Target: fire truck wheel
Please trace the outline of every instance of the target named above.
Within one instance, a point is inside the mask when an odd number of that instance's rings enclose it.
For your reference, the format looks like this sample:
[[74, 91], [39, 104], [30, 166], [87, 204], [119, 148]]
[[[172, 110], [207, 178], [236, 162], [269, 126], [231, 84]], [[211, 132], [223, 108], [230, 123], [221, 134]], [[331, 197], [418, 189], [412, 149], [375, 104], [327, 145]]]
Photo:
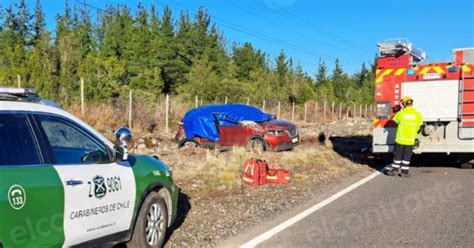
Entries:
[[473, 168], [473, 164], [469, 162], [464, 162], [466, 163], [461, 163], [460, 167], [463, 169], [471, 169]]
[[380, 155], [379, 160], [381, 166], [385, 166], [389, 164], [393, 161], [393, 155], [390, 153], [384, 153]]

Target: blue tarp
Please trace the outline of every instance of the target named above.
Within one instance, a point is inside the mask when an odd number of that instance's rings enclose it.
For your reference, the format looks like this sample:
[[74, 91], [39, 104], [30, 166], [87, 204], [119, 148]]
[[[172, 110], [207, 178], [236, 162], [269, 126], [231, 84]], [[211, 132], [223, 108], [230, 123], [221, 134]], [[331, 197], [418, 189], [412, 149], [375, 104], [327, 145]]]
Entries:
[[243, 121], [252, 121], [258, 123], [267, 121], [271, 119], [272, 115], [263, 112], [257, 108], [241, 104], [227, 104], [225, 105], [207, 105], [192, 109], [186, 113], [183, 119], [183, 123], [186, 137], [189, 139], [193, 139], [197, 136], [213, 141], [219, 141], [219, 134], [216, 125], [216, 119], [220, 125], [238, 125], [238, 122]]

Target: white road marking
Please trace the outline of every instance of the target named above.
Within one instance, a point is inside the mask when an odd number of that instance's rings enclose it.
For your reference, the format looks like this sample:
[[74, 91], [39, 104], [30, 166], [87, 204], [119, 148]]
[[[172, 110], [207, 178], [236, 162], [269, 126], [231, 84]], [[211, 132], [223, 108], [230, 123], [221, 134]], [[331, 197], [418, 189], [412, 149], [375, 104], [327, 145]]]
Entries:
[[357, 188], [362, 185], [371, 180], [380, 174], [381, 174], [378, 170], [370, 175], [363, 179], [342, 190], [321, 202], [313, 206], [293, 217], [278, 225], [266, 232], [260, 235], [244, 244], [239, 247], [243, 248], [249, 248], [254, 247], [267, 240], [287, 228], [329, 204], [346, 194]]

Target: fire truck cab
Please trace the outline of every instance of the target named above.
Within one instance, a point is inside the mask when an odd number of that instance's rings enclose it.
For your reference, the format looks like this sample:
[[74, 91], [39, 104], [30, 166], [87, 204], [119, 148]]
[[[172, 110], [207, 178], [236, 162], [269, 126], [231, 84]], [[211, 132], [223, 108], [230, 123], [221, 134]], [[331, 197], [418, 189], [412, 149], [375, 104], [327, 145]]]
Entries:
[[464, 163], [474, 160], [474, 48], [453, 49], [453, 61], [430, 63], [422, 63], [426, 56], [424, 52], [413, 48], [411, 43], [403, 39], [383, 41], [377, 45], [380, 52], [377, 62], [375, 85], [375, 114], [373, 130], [373, 140], [372, 149], [374, 153], [387, 153], [392, 152], [395, 142], [396, 125], [392, 120], [395, 113], [401, 109], [401, 99], [405, 96], [411, 96], [414, 100], [414, 106], [423, 116], [423, 125], [418, 136], [417, 146], [413, 152], [418, 153], [433, 153], [456, 154]]

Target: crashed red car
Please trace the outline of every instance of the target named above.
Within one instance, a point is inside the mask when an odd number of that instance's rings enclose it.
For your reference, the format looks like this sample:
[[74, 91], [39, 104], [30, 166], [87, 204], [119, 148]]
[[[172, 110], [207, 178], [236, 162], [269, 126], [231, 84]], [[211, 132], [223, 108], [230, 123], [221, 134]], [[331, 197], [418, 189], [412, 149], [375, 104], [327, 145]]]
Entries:
[[296, 125], [288, 121], [278, 120], [273, 116], [262, 112], [255, 107], [237, 104], [229, 104], [227, 105], [209, 105], [194, 109], [188, 112], [179, 124], [178, 132], [175, 137], [180, 148], [184, 146], [191, 145], [200, 146], [210, 148], [217, 148], [223, 150], [236, 146], [246, 147], [253, 150], [274, 151], [282, 151], [289, 150], [299, 144], [300, 138]]

